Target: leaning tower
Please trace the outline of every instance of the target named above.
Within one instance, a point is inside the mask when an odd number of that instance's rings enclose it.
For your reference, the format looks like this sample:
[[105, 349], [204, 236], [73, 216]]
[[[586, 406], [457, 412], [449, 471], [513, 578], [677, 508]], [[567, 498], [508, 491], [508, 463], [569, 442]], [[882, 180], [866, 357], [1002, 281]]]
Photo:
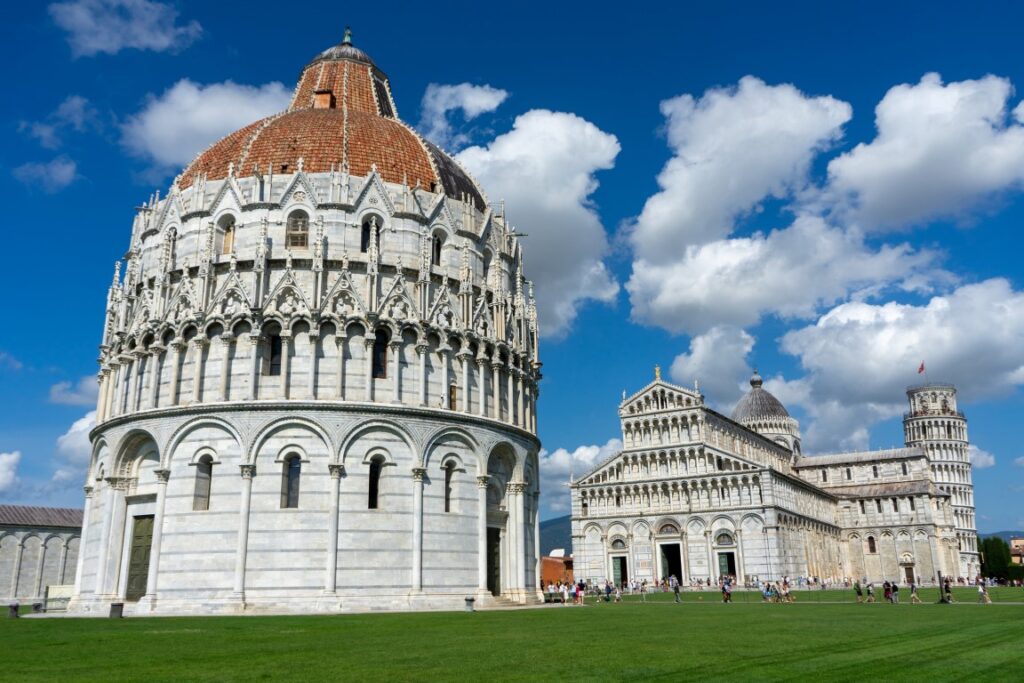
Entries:
[[910, 410], [904, 417], [905, 442], [907, 446], [918, 446], [925, 451], [931, 464], [932, 477], [938, 488], [951, 496], [956, 530], [960, 551], [960, 576], [973, 577], [979, 572], [978, 551], [972, 477], [966, 419], [956, 405], [956, 388], [949, 384], [927, 384], [907, 388]]

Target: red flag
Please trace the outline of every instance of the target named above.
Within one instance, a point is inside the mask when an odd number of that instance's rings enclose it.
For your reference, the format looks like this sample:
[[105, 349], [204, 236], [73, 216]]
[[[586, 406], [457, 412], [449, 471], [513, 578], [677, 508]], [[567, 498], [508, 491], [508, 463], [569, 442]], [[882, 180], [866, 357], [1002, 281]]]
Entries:
[[922, 361], [918, 369], [918, 374], [923, 374], [925, 371], [925, 363]]

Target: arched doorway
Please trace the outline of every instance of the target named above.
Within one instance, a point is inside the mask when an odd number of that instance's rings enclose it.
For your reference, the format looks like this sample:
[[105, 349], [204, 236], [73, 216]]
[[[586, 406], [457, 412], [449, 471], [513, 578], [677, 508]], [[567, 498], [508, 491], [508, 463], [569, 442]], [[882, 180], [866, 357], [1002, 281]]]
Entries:
[[513, 567], [513, 550], [514, 545], [509, 528], [508, 490], [514, 474], [514, 455], [507, 449], [497, 449], [488, 457], [487, 472], [488, 478], [487, 491], [487, 525], [486, 558], [487, 589], [495, 597], [511, 590]]

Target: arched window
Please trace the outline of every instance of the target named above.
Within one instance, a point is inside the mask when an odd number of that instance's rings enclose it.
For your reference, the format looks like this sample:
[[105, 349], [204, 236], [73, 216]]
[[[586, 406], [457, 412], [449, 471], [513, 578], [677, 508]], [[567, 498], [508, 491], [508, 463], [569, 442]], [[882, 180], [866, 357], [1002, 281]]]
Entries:
[[867, 537], [868, 546], [868, 550], [869, 554], [876, 554], [877, 550], [875, 538], [872, 536]]
[[716, 538], [716, 543], [720, 546], [726, 546], [733, 545], [733, 539], [731, 535], [724, 532], [719, 534]]
[[483, 280], [485, 285], [489, 283], [490, 273], [492, 261], [492, 254], [489, 250], [485, 250], [483, 257]]
[[205, 511], [209, 509], [209, 503], [211, 487], [213, 461], [209, 454], [201, 457], [196, 466], [196, 471], [193, 504], [193, 511]]
[[583, 500], [582, 505], [582, 516], [586, 517], [588, 515], [589, 509], [588, 502]]
[[235, 230], [235, 218], [229, 215], [224, 217], [221, 221], [222, 233], [222, 244], [221, 253], [226, 255], [232, 253], [234, 248]]
[[375, 334], [375, 338], [372, 357], [372, 378], [387, 379], [387, 349], [389, 340], [389, 336], [386, 330], [382, 329], [378, 329]]
[[621, 549], [625, 549], [626, 546], [624, 541], [620, 539], [617, 539], [612, 542], [612, 548], [617, 550]]
[[442, 251], [444, 242], [443, 236], [439, 234], [435, 234], [432, 239], [431, 266], [440, 266], [441, 264]]
[[299, 502], [300, 481], [301, 473], [301, 457], [297, 454], [292, 454], [286, 457], [283, 466], [281, 498], [281, 508], [285, 509], [290, 508], [298, 508]]
[[272, 376], [279, 376], [281, 373], [283, 346], [281, 337], [279, 333], [272, 333], [268, 335], [268, 342], [269, 352], [265, 369], [265, 374]]
[[380, 231], [381, 227], [376, 216], [372, 216], [363, 223], [361, 228], [360, 247], [361, 253], [368, 253], [370, 249], [371, 239], [375, 238], [375, 247], [378, 252], [380, 249]]
[[901, 464], [902, 469], [902, 473], [905, 477], [908, 473], [908, 468], [906, 463], [905, 462]]
[[877, 465], [872, 466], [873, 475], [876, 479], [879, 475], [879, 469]]
[[453, 482], [454, 468], [454, 464], [450, 462], [445, 466], [444, 485], [444, 510], [446, 513], [451, 512]]
[[379, 488], [383, 462], [381, 458], [375, 458], [370, 462], [369, 469], [368, 494], [368, 509], [378, 509], [379, 503]]
[[452, 382], [449, 386], [448, 397], [448, 406], [449, 410], [457, 410], [458, 392], [458, 388], [456, 383]]
[[287, 221], [286, 232], [286, 246], [289, 248], [308, 248], [308, 216], [304, 211], [298, 210], [290, 214]]
[[679, 534], [679, 528], [672, 524], [665, 524], [660, 528], [659, 533], [664, 534]]

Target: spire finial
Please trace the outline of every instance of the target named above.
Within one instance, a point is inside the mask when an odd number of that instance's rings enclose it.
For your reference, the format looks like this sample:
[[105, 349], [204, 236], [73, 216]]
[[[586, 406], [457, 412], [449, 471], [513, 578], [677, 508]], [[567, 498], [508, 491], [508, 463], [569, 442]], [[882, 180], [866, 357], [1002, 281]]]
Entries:
[[345, 29], [341, 45], [352, 45], [352, 34], [350, 26], [346, 26]]
[[660, 365], [655, 365], [655, 379], [659, 381], [661, 380], [661, 370]]

